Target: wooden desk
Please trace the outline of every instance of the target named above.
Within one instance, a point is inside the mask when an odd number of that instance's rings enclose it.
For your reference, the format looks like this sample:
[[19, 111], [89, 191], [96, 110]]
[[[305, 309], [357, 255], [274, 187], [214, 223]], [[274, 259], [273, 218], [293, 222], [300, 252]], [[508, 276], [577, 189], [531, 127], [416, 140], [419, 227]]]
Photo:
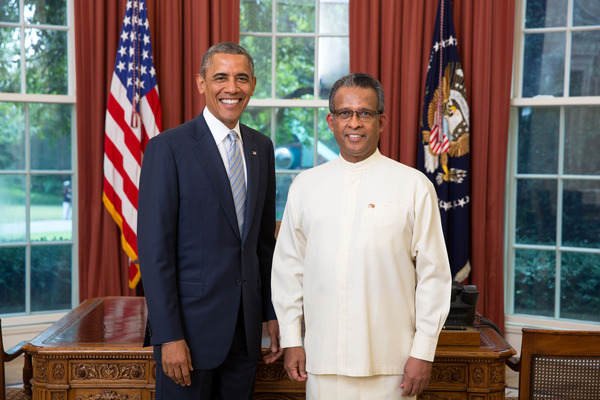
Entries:
[[[26, 351], [33, 356], [33, 399], [47, 400], [154, 400], [155, 364], [152, 358], [152, 349], [142, 347], [146, 318], [145, 298], [137, 297], [107, 297], [88, 300], [35, 338], [26, 347]], [[419, 396], [419, 400], [493, 400], [504, 399], [505, 379], [505, 360], [516, 353], [492, 328], [482, 325], [472, 332], [442, 332], [437, 350], [430, 383], [427, 390]], [[304, 385], [289, 381], [280, 360], [268, 366], [259, 359], [254, 399], [271, 400], [304, 399]]]
[[475, 324], [475, 333], [479, 331], [479, 344], [464, 337], [471, 333], [462, 331], [442, 331], [439, 339], [429, 385], [423, 393], [418, 396], [418, 400], [496, 400], [505, 399], [506, 373], [505, 361], [517, 352], [493, 329], [487, 325]]
[[[432, 371], [430, 382], [426, 390], [418, 396], [418, 400], [498, 400], [505, 399], [506, 378], [505, 371], [505, 361], [517, 352], [493, 329], [485, 325], [477, 324], [468, 331], [441, 331]], [[259, 360], [255, 393], [255, 399], [274, 400], [280, 400], [305, 399], [304, 386], [290, 381], [283, 367], [282, 361], [279, 360], [272, 365], [266, 365]]]
[[142, 348], [147, 314], [144, 297], [107, 297], [87, 300], [31, 341], [24, 349], [33, 356], [33, 399], [48, 400], [148, 400], [153, 399], [155, 370], [152, 347]]

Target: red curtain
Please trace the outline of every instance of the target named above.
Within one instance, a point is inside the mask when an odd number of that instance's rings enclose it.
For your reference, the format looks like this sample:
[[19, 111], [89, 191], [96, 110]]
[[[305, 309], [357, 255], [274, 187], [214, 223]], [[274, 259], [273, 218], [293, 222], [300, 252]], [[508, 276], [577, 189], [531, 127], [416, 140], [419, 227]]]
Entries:
[[[470, 283], [477, 285], [480, 292], [478, 311], [491, 320], [502, 329], [504, 325], [504, 275], [503, 271], [504, 197], [513, 49], [515, 0], [453, 0], [454, 21], [460, 58], [463, 67], [470, 111], [471, 135], [470, 171], [471, 189], [471, 266]], [[368, 72], [380, 80], [385, 90], [388, 124], [380, 139], [380, 148], [383, 154], [410, 166], [416, 166], [418, 135], [428, 61], [430, 52], [438, 0], [350, 0], [350, 71], [355, 72]]]
[[[106, 1], [88, 0], [79, 0], [74, 2], [76, 61], [78, 185], [79, 288], [80, 300], [99, 296], [122, 295], [132, 295], [133, 291], [128, 288], [128, 260], [121, 248], [119, 228], [105, 208], [102, 201], [104, 124], [107, 101], [121, 27], [127, 0]], [[162, 109], [162, 130], [176, 126], [198, 114], [204, 106], [203, 100], [196, 90], [195, 76], [200, 71], [201, 58], [210, 45], [222, 41], [239, 42], [239, 0], [146, 0], [153, 47], [153, 54]]]

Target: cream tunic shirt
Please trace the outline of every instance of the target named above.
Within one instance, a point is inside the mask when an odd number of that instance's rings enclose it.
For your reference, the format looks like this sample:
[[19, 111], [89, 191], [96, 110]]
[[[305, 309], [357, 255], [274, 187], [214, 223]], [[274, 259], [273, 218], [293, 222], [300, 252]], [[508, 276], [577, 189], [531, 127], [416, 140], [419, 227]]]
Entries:
[[305, 347], [307, 358], [307, 371], [314, 374], [332, 374], [352, 376], [367, 376], [385, 374], [402, 375], [408, 356], [433, 361], [438, 336], [449, 311], [451, 284], [451, 277], [434, 186], [421, 172], [376, 153], [360, 163], [350, 163], [340, 157], [328, 163], [303, 172], [297, 176], [291, 185], [275, 249], [272, 272], [272, 299], [279, 322], [282, 347], [303, 346], [302, 329], [303, 318], [305, 323]]

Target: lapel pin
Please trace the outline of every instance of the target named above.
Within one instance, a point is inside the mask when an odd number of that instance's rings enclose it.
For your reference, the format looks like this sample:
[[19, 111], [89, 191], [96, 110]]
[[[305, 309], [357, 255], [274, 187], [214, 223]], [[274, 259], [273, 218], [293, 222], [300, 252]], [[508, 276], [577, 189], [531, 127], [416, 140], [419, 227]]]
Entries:
[[367, 206], [370, 208], [375, 208], [375, 204], [371, 203]]
[[257, 154], [257, 152], [256, 151], [252, 151], [252, 155], [256, 156]]

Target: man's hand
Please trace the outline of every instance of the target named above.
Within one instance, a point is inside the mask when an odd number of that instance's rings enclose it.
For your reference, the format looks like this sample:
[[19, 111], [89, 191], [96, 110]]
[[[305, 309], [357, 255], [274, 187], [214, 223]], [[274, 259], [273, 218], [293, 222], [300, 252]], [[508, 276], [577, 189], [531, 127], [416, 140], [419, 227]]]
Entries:
[[269, 335], [271, 340], [271, 344], [269, 349], [263, 353], [263, 359], [266, 364], [269, 364], [275, 361], [283, 355], [283, 349], [279, 346], [280, 337], [279, 332], [279, 328], [277, 320], [269, 320], [267, 323], [267, 332]]
[[162, 366], [164, 373], [175, 382], [182, 386], [187, 386], [191, 385], [190, 371], [194, 370], [193, 369], [189, 349], [184, 339], [181, 339], [176, 341], [167, 343], [161, 345], [161, 350]]
[[421, 393], [426, 387], [429, 382], [432, 366], [432, 362], [409, 357], [404, 369], [404, 373], [402, 382], [399, 387], [403, 389], [402, 394], [404, 396], [415, 396]]
[[284, 366], [289, 376], [292, 381], [301, 382], [306, 381], [307, 377], [306, 368], [305, 370], [306, 358], [304, 348], [300, 346], [296, 347], [284, 348]]

